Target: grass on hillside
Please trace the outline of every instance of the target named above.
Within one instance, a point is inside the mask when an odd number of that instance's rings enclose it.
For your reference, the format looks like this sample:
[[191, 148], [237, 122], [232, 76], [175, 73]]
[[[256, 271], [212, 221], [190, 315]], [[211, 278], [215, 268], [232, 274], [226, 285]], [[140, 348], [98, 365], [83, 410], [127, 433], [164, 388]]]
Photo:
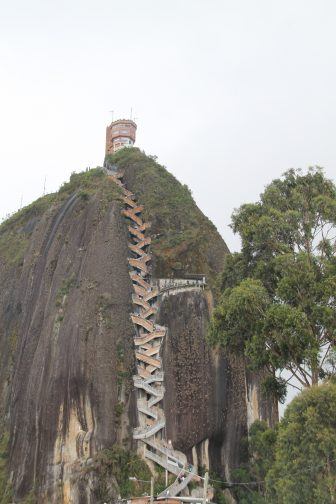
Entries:
[[103, 170], [98, 168], [79, 173], [73, 173], [70, 178], [69, 182], [64, 183], [58, 191], [39, 198], [37, 200], [23, 208], [4, 221], [0, 226], [0, 258], [6, 263], [12, 265], [21, 265], [28, 244], [31, 231], [29, 223], [39, 218], [46, 212], [53, 212], [56, 207], [60, 205], [76, 192], [83, 202], [87, 201], [92, 196], [98, 194], [102, 210], [106, 208], [111, 201], [116, 200], [121, 201], [121, 191], [114, 183], [107, 178]]
[[[169, 276], [183, 272], [194, 273], [206, 273], [208, 277], [214, 278], [218, 267], [211, 258], [211, 250], [217, 250], [220, 256], [228, 250], [212, 222], [199, 210], [188, 187], [182, 184], [162, 166], [156, 162], [156, 158], [146, 155], [137, 148], [121, 149], [115, 154], [107, 157], [106, 161], [111, 164], [117, 165], [119, 169], [125, 170], [125, 176], [129, 182], [130, 189], [135, 192], [139, 202], [145, 205], [144, 217], [152, 222], [151, 234], [153, 239], [152, 248], [157, 260], [156, 269], [156, 276]], [[219, 263], [222, 258], [218, 257]]]

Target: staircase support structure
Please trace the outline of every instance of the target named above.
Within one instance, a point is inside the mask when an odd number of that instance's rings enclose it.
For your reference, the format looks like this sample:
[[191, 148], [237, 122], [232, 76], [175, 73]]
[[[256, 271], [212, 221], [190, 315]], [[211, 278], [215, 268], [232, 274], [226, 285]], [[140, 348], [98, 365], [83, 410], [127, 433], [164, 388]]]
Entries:
[[157, 286], [152, 283], [150, 262], [152, 258], [150, 251], [151, 238], [149, 235], [150, 223], [143, 221], [142, 214], [144, 207], [136, 201], [135, 195], [125, 187], [122, 172], [118, 171], [112, 175], [108, 171], [108, 177], [120, 187], [123, 193], [124, 208], [121, 214], [128, 220], [129, 242], [129, 249], [128, 264], [134, 292], [132, 299], [133, 311], [130, 316], [135, 328], [134, 340], [137, 369], [137, 375], [133, 376], [134, 385], [137, 390], [137, 402], [139, 426], [134, 430], [133, 437], [141, 443], [145, 444], [144, 456], [150, 461], [158, 464], [176, 477], [176, 480], [161, 493], [160, 497], [173, 497], [182, 492], [197, 474], [195, 468], [187, 462], [186, 455], [176, 450], [164, 440], [166, 421], [162, 403], [165, 391], [163, 384], [164, 374], [162, 367], [161, 351], [162, 343], [167, 331], [166, 327], [157, 325], [155, 321], [159, 292]]

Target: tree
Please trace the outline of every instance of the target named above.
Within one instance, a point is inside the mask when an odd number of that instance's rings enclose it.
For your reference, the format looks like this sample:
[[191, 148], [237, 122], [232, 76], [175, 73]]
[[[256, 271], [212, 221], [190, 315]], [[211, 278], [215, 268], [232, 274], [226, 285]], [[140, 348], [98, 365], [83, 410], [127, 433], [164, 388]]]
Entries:
[[[236, 469], [232, 471], [232, 480], [236, 483], [232, 485], [231, 490], [236, 500], [241, 504], [260, 504], [265, 502], [265, 479], [268, 472], [274, 463], [275, 449], [275, 445], [277, 437], [277, 431], [278, 425], [273, 429], [268, 427], [266, 422], [257, 420], [251, 425], [247, 442], [248, 452], [248, 462]], [[244, 440], [242, 445], [245, 446]]]
[[275, 460], [266, 477], [266, 501], [281, 504], [312, 504], [316, 503], [327, 504], [336, 502], [336, 385], [332, 383], [328, 383], [305, 390], [293, 400], [286, 410], [283, 418], [278, 427], [274, 453]]
[[[209, 336], [210, 341], [215, 344], [219, 343], [231, 350], [245, 353], [252, 368], [269, 370], [263, 388], [276, 394], [281, 401], [285, 397], [287, 382], [299, 389], [317, 384], [320, 379], [331, 373], [336, 337], [336, 189], [334, 184], [326, 178], [321, 169], [312, 167], [305, 175], [299, 170], [290, 170], [280, 179], [274, 180], [265, 190], [257, 203], [243, 205], [233, 213], [232, 226], [235, 233], [239, 233], [242, 241], [242, 251], [227, 258], [221, 280], [221, 295], [211, 321]], [[282, 378], [284, 369], [288, 371], [286, 379]]]

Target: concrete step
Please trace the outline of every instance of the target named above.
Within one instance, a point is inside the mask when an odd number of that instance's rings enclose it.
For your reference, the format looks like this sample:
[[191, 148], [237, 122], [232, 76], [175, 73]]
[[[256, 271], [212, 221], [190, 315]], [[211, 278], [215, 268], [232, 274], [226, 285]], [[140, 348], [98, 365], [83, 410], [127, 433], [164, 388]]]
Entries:
[[123, 188], [124, 186], [120, 180], [116, 177], [116, 175], [109, 174], [108, 177], [110, 179], [117, 185], [118, 185], [118, 186]]
[[160, 369], [162, 364], [161, 359], [157, 359], [144, 354], [139, 352], [140, 351], [136, 351], [135, 356], [136, 354], [136, 359], [140, 361], [153, 366]]
[[143, 399], [138, 399], [137, 402], [137, 407], [138, 411], [156, 420], [159, 418], [159, 414], [156, 408], [150, 408], [148, 405], [148, 404], [147, 400]]
[[140, 248], [144, 248], [142, 247], [147, 246], [151, 244], [151, 237], [147, 237], [142, 241], [137, 243], [137, 244]]
[[151, 228], [151, 222], [145, 222], [142, 224], [143, 225], [139, 227], [140, 231], [144, 231]]
[[161, 345], [160, 344], [153, 346], [152, 346], [149, 344], [144, 344], [146, 345], [141, 345], [141, 348], [138, 349], [138, 352], [142, 354], [147, 356], [152, 357], [159, 354]]
[[145, 301], [139, 296], [135, 294], [132, 295], [132, 300], [133, 304], [140, 306], [146, 310], [149, 310], [151, 306], [147, 301]]
[[159, 292], [157, 287], [153, 287], [152, 290], [144, 295], [144, 299], [147, 301], [148, 301], [154, 297], [157, 297]]
[[150, 374], [150, 372], [146, 369], [140, 365], [138, 365], [137, 368], [137, 376], [146, 380], [147, 379], [149, 378]]
[[151, 284], [147, 281], [139, 274], [135, 271], [131, 271], [130, 274], [132, 281], [143, 287], [147, 292], [149, 292], [153, 289], [152, 288]]
[[150, 261], [151, 261], [152, 257], [152, 255], [147, 253], [144, 253], [142, 250], [142, 253], [138, 259], [138, 260], [142, 260], [141, 261], [146, 263]]
[[[146, 263], [152, 260], [152, 256], [151, 254], [147, 254], [142, 250], [139, 255], [139, 257], [135, 257], [134, 259], [138, 261], [142, 261], [142, 262]], [[130, 259], [131, 258], [128, 258], [128, 263]]]
[[166, 469], [171, 473], [177, 476], [181, 471], [181, 470], [176, 463], [170, 460], [166, 457], [165, 456], [161, 456], [149, 450], [145, 450], [145, 457], [155, 462], [159, 465], [165, 469]]
[[149, 365], [147, 365], [146, 368], [147, 371], [152, 374], [154, 372], [158, 369], [157, 368], [153, 366]]
[[141, 316], [146, 319], [147, 319], [153, 315], [155, 315], [157, 312], [157, 308], [155, 306], [151, 306], [149, 309], [142, 311], [141, 312]]
[[187, 486], [195, 476], [196, 472], [194, 467], [192, 466], [191, 465], [190, 471], [185, 471], [185, 477], [183, 481], [179, 482], [178, 479], [171, 485], [158, 495], [158, 498], [165, 498], [177, 496], [183, 489], [187, 487]]
[[155, 330], [155, 325], [151, 322], [147, 320], [136, 314], [131, 314], [131, 318], [133, 323], [136, 325], [140, 326], [147, 330], [147, 331], [152, 332]]
[[153, 332], [145, 334], [144, 336], [134, 338], [134, 344], [137, 346], [139, 346], [153, 340], [154, 339], [159, 338], [163, 338], [165, 334], [164, 334], [162, 330], [154, 330]]
[[127, 210], [125, 209], [122, 210], [122, 215], [130, 219], [134, 222], [139, 226], [142, 225], [143, 222], [141, 218], [137, 215], [130, 209]]
[[164, 394], [161, 396], [152, 396], [148, 401], [149, 408], [154, 406], [162, 400], [164, 396]]
[[150, 291], [139, 285], [135, 284], [133, 284], [133, 289], [136, 295], [142, 298], [146, 301], [147, 301], [145, 298]]
[[[145, 377], [143, 379], [144, 382], [149, 385], [152, 383], [163, 382], [164, 380], [164, 372], [160, 371], [156, 371], [155, 373], [151, 374], [149, 374]], [[140, 376], [140, 372], [142, 371], [146, 371], [145, 369], [138, 366], [138, 373]], [[135, 379], [139, 379], [139, 377], [138, 375], [134, 375], [136, 376], [133, 376], [133, 380]]]
[[144, 252], [141, 247], [140, 247], [136, 244], [128, 243], [128, 247], [131, 251], [139, 256], [139, 257], [143, 255]]
[[136, 439], [142, 439], [142, 440], [152, 436], [165, 427], [165, 418], [161, 418], [156, 422], [149, 426], [143, 427], [138, 427], [134, 429], [133, 434], [133, 438]]
[[[133, 376], [134, 386], [137, 388], [145, 390], [148, 393], [156, 398], [162, 399], [165, 390], [163, 386], [160, 386], [156, 387], [152, 386], [144, 380], [135, 376], [134, 378]], [[147, 402], [151, 403], [151, 399]], [[152, 403], [150, 407], [153, 405]]]
[[133, 200], [133, 199], [128, 196], [124, 196], [123, 200], [125, 204], [133, 208], [137, 206], [137, 202]]
[[140, 204], [141, 205], [138, 205], [134, 207], [133, 206], [133, 211], [135, 214], [139, 214], [140, 213], [144, 210], [144, 206]]
[[166, 457], [168, 457], [176, 462], [181, 471], [187, 465], [187, 458], [184, 453], [174, 450], [165, 443], [165, 441], [161, 439], [159, 440], [154, 437], [146, 440], [146, 444], [150, 446], [156, 450], [160, 452]]
[[138, 241], [143, 241], [145, 238], [145, 236], [141, 230], [141, 227], [143, 227], [144, 223], [142, 226], [140, 224], [138, 227], [128, 226], [128, 231], [129, 229], [130, 234], [138, 238], [140, 240]]
[[129, 258], [128, 261], [129, 265], [136, 268], [145, 273], [148, 273], [148, 266], [146, 265], [146, 261], [142, 261], [142, 259], [137, 259]]

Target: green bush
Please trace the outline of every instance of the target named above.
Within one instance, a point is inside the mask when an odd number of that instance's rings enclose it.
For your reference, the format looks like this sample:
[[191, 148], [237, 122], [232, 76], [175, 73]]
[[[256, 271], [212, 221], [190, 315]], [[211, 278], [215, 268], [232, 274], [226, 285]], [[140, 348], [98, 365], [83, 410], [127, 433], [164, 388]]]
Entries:
[[305, 390], [295, 398], [287, 408], [280, 424], [275, 447], [275, 461], [267, 474], [267, 497], [278, 504], [300, 504], [331, 503], [336, 501], [336, 385], [332, 383], [328, 383]]
[[150, 480], [151, 474], [149, 469], [145, 462], [134, 452], [128, 451], [118, 446], [115, 446], [110, 449], [105, 449], [101, 451], [95, 456], [93, 468], [98, 471], [100, 478], [101, 494], [101, 498], [104, 498], [104, 493], [106, 486], [106, 482], [114, 476], [119, 486], [120, 494], [122, 498], [141, 495], [145, 491], [150, 489], [137, 482], [129, 480], [130, 476], [143, 480]]

